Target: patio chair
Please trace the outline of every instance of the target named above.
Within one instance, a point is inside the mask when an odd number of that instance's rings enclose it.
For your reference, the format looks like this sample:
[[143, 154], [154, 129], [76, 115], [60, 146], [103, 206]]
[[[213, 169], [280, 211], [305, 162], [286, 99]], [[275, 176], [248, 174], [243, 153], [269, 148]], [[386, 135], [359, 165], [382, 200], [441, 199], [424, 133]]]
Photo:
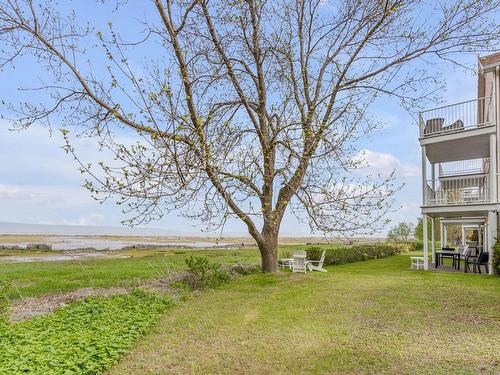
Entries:
[[292, 272], [301, 272], [306, 273], [307, 269], [306, 252], [307, 251], [295, 251], [293, 255], [293, 263]]
[[460, 246], [459, 245], [460, 254], [456, 255], [455, 259], [456, 265], [458, 270], [460, 270], [460, 264], [461, 260], [464, 260], [464, 262], [468, 259], [471, 254], [472, 249], [467, 243], [466, 245]]
[[469, 270], [469, 265], [472, 264], [473, 266], [473, 272], [476, 273], [476, 271], [481, 274], [481, 265], [485, 266], [486, 273], [488, 273], [488, 265], [489, 253], [481, 250], [477, 258], [469, 257], [465, 262], [465, 272], [467, 273]]
[[307, 260], [307, 266], [308, 270], [312, 272], [312, 271], [327, 272], [327, 270], [323, 268], [323, 265], [325, 257], [326, 251], [323, 251], [321, 256], [319, 260]]

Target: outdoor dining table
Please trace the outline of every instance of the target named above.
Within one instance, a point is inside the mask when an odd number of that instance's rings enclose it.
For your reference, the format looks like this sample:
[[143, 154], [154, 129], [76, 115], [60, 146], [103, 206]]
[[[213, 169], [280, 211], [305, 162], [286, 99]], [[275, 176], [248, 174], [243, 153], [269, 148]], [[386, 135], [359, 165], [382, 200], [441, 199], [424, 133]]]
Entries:
[[284, 258], [286, 259], [281, 259], [278, 261], [279, 265], [282, 269], [287, 268], [292, 269], [294, 261], [294, 259], [292, 258]]
[[441, 258], [446, 257], [451, 257], [453, 260], [453, 266], [455, 266], [455, 261], [456, 257], [460, 255], [461, 253], [460, 251], [454, 250], [441, 250], [435, 252], [436, 256], [435, 261], [435, 268], [437, 268], [440, 264], [441, 266]]

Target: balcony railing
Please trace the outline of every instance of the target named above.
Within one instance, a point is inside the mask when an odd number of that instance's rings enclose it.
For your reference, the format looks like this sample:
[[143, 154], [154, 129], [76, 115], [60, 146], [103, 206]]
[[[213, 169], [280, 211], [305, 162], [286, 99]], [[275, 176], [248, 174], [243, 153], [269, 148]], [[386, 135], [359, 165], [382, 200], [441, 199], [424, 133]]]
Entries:
[[460, 176], [472, 175], [481, 174], [488, 174], [490, 170], [490, 158], [476, 158], [478, 159], [461, 160], [448, 162], [438, 163], [438, 176], [441, 178], [445, 177]]
[[421, 112], [419, 118], [420, 136], [424, 137], [462, 131], [468, 129], [484, 126], [494, 125], [496, 117], [495, 108], [495, 98], [491, 96], [445, 106]]
[[427, 180], [426, 189], [424, 200], [424, 205], [429, 206], [438, 205], [453, 205], [476, 204], [488, 203], [491, 201], [490, 196], [490, 191], [489, 176], [487, 174], [482, 175], [458, 177], [442, 178], [434, 180]]

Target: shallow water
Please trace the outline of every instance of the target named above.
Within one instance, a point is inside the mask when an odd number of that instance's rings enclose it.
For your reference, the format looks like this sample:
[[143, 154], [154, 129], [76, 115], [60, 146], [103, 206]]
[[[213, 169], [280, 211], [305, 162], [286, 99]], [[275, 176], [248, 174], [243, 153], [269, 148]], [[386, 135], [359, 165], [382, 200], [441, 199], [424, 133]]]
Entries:
[[[19, 263], [42, 262], [52, 262], [59, 261], [78, 260], [92, 258], [98, 258], [105, 257], [105, 255], [100, 253], [73, 253], [69, 254], [67, 253], [63, 253], [60, 255], [34, 256], [4, 256], [0, 257], [0, 263]], [[113, 258], [126, 258], [126, 256], [113, 256]]]
[[[73, 250], [84, 249], [107, 250], [118, 250], [127, 247], [131, 247], [133, 246], [142, 248], [153, 247], [189, 248], [211, 248], [226, 247], [232, 245], [229, 243], [220, 243], [216, 244], [212, 242], [200, 242], [196, 241], [190, 242], [167, 242], [151, 241], [146, 238], [141, 242], [141, 238], [132, 238], [129, 240], [120, 240], [96, 238], [92, 238], [70, 237], [66, 236], [64, 237], [49, 237], [41, 241], [45, 244], [52, 245], [52, 250]], [[18, 246], [24, 248], [31, 242], [19, 242], [15, 243], [0, 243], [0, 246]]]

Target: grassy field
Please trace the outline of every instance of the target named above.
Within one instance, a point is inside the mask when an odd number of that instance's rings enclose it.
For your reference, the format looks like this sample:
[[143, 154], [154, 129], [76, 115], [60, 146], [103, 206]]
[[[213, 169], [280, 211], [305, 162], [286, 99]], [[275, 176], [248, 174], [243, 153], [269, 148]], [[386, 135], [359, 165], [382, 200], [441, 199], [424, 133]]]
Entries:
[[[192, 254], [208, 257], [213, 261], [223, 264], [233, 264], [239, 261], [246, 263], [258, 263], [259, 258], [257, 249], [248, 249], [235, 250], [176, 250], [166, 249], [116, 251], [111, 253], [121, 256], [129, 256], [130, 258], [91, 259], [78, 261], [41, 262], [19, 263], [0, 263], [0, 280], [12, 283], [13, 287], [9, 291], [9, 297], [14, 298], [43, 295], [51, 293], [64, 292], [85, 287], [135, 287], [142, 281], [156, 277], [170, 269], [185, 268], [184, 260]], [[51, 254], [55, 252], [39, 252], [35, 254]], [[23, 252], [17, 252], [18, 255]]]
[[204, 293], [172, 308], [161, 319], [150, 334], [141, 339], [136, 347], [112, 370], [110, 374], [150, 374], [222, 373], [277, 374], [282, 373], [369, 374], [380, 373], [403, 374], [499, 374], [500, 367], [500, 278], [457, 273], [413, 271], [409, 269], [409, 254], [381, 259], [330, 267], [329, 272], [304, 275], [285, 273], [277, 275], [252, 275], [217, 290]]

